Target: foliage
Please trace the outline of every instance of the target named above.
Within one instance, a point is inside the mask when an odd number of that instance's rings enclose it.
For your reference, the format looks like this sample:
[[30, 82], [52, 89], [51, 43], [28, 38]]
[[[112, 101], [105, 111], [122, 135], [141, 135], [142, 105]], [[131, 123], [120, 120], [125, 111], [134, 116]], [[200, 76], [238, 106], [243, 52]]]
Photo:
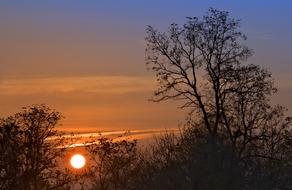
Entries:
[[[58, 137], [59, 133], [54, 129], [62, 117], [60, 113], [53, 110], [44, 105], [36, 105], [29, 107], [25, 107], [22, 112], [18, 113], [13, 116], [1, 119], [0, 128], [0, 149], [1, 153], [0, 162], [1, 169], [0, 174], [0, 189], [27, 189], [31, 190], [46, 189], [59, 189], [63, 188], [70, 182], [69, 177], [59, 166], [58, 159], [60, 160], [63, 155], [63, 150], [59, 146], [63, 145], [63, 137]], [[48, 140], [51, 138], [55, 138], [52, 140]]]

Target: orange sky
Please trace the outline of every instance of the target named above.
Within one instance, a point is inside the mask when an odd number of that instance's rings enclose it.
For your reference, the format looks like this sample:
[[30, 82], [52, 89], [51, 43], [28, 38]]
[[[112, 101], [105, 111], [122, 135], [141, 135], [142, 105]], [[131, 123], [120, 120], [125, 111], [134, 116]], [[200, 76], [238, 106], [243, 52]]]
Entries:
[[[243, 19], [242, 30], [247, 33], [249, 46], [256, 51], [250, 62], [258, 64], [271, 70], [280, 89], [279, 94], [273, 99], [275, 103], [280, 103], [290, 109], [288, 113], [292, 116], [292, 69], [291, 62], [292, 26], [289, 18], [291, 10], [279, 5], [263, 6], [258, 3], [253, 6], [246, 4], [239, 5], [235, 3], [216, 3], [209, 1], [203, 1], [198, 4], [191, 1], [192, 6], [183, 6], [181, 2], [166, 3], [161, 2], [153, 3], [146, 1], [126, 1], [122, 3], [114, 1], [90, 1], [81, 3], [77, 1], [63, 2], [51, 0], [45, 3], [38, 1], [17, 4], [9, 1], [0, 3], [0, 104], [1, 108], [0, 113], [3, 117], [21, 110], [20, 108], [27, 105], [44, 103], [62, 112], [65, 117], [61, 129], [76, 131], [101, 130], [117, 130], [163, 128], [172, 128], [184, 121], [185, 111], [180, 110], [177, 103], [153, 103], [146, 100], [151, 97], [156, 85], [154, 76], [146, 70], [144, 44], [145, 26], [149, 24], [165, 30], [171, 22], [183, 23], [186, 16], [201, 16], [210, 6], [230, 11], [232, 16]], [[258, 14], [260, 8], [262, 13]]]
[[66, 118], [63, 122], [63, 129], [76, 131], [97, 130], [120, 130], [156, 128], [164, 128], [175, 127], [183, 117], [183, 111], [176, 108], [177, 104], [172, 103], [166, 104], [160, 104], [147, 101], [151, 97], [153, 89], [155, 88], [155, 82], [152, 77], [134, 76], [84, 76], [82, 77], [50, 77], [46, 78], [42, 77], [38, 78], [7, 78], [1, 82], [0, 89], [0, 101], [2, 114], [14, 113], [23, 106], [38, 103], [45, 103], [63, 113]]

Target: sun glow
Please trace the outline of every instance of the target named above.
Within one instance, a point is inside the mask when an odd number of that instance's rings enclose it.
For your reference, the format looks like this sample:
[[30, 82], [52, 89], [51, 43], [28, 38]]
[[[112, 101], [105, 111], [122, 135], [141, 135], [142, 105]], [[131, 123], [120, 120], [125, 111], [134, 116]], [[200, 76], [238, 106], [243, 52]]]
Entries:
[[84, 166], [86, 162], [85, 157], [80, 154], [74, 154], [76, 155], [72, 156], [70, 162], [72, 166], [73, 167], [77, 169], [79, 169], [83, 167], [84, 167]]

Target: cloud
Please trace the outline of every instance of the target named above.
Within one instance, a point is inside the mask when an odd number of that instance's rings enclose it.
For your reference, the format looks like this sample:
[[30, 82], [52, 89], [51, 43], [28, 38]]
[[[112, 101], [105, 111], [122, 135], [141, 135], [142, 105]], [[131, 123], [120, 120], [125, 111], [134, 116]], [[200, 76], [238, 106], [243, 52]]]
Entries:
[[88, 131], [121, 130], [136, 129], [163, 128], [174, 127], [183, 114], [183, 112], [178, 113], [177, 106], [172, 103], [164, 104], [157, 104], [147, 101], [151, 96], [155, 86], [155, 82], [154, 77], [140, 76], [92, 76], [88, 77], [71, 77], [29, 78], [3, 78], [0, 82], [0, 104], [1, 106], [0, 115], [7, 116], [19, 112], [20, 107], [36, 104], [44, 103], [52, 108], [61, 112], [66, 118], [61, 122], [63, 125], [57, 128], [67, 131], [84, 132]]
[[34, 94], [57, 93], [68, 93], [81, 92], [86, 93], [109, 94], [121, 94], [131, 92], [142, 92], [149, 91], [153, 90], [154, 82], [150, 77], [140, 77], [118, 76], [92, 76], [90, 77], [64, 77], [46, 78], [12, 79], [5, 79], [0, 82], [0, 95], [29, 95]]

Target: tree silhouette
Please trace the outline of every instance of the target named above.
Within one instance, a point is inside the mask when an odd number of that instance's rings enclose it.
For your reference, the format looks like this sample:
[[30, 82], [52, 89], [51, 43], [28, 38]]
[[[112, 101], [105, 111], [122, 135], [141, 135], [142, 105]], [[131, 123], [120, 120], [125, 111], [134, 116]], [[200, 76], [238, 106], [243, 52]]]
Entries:
[[290, 190], [292, 185], [292, 141], [291, 118], [285, 116], [285, 108], [279, 105], [273, 106], [270, 101], [271, 96], [277, 91], [273, 83], [273, 79], [270, 72], [257, 65], [247, 63], [247, 59], [252, 55], [252, 51], [245, 44], [246, 37], [240, 30], [240, 21], [230, 17], [228, 12], [216, 10], [211, 8], [203, 18], [189, 17], [183, 27], [173, 23], [166, 32], [160, 32], [151, 26], [147, 26], [147, 63], [149, 67], [156, 75], [159, 86], [155, 92], [152, 100], [156, 102], [171, 100], [181, 101], [181, 108], [190, 109], [190, 114], [179, 133], [167, 133], [156, 138], [156, 141], [145, 149], [139, 151], [136, 140], [122, 139], [112, 139], [100, 136], [89, 140], [82, 149], [88, 157], [87, 167], [83, 170], [68, 170], [63, 162], [68, 160], [67, 150], [73, 152], [69, 145], [73, 143], [55, 129], [62, 117], [60, 113], [44, 105], [36, 105], [24, 108], [21, 112], [14, 115], [0, 120], [0, 189], [10, 190], [69, 189], [75, 188], [103, 190], [175, 190], [179, 189], [190, 190], [232, 190], [236, 189], [249, 190]]
[[100, 137], [92, 139], [93, 143], [86, 146], [86, 148], [90, 156], [91, 160], [90, 171], [88, 172], [91, 183], [92, 189], [101, 190], [126, 190], [133, 189], [133, 185], [138, 166], [139, 160], [139, 156], [137, 149], [137, 144], [136, 140], [119, 140], [115, 141], [112, 139], [100, 136]]
[[[230, 147], [230, 168], [240, 165], [245, 168], [244, 178], [252, 180], [257, 178], [251, 174], [259, 174], [258, 170], [253, 172], [257, 167], [266, 168], [271, 165], [279, 164], [287, 155], [286, 141], [284, 137], [287, 133], [291, 134], [291, 118], [284, 116], [285, 108], [278, 106], [272, 106], [270, 102], [270, 96], [276, 92], [270, 72], [257, 65], [247, 63], [247, 59], [254, 53], [243, 43], [247, 38], [240, 30], [240, 21], [229, 17], [229, 12], [216, 10], [211, 8], [202, 19], [195, 17], [188, 17], [186, 23], [182, 27], [172, 23], [167, 32], [160, 32], [149, 25], [146, 30], [147, 34], [146, 41], [147, 64], [156, 75], [159, 86], [154, 95], [153, 101], [179, 100], [182, 104], [180, 108], [190, 108], [191, 112], [190, 123], [193, 127], [202, 128], [208, 136], [208, 141], [211, 145], [211, 152], [215, 153], [221, 150], [217, 145]], [[270, 184], [277, 180], [272, 172], [268, 178], [275, 179], [269, 181], [270, 187], [276, 188], [277, 184]]]
[[59, 163], [64, 155], [64, 148], [58, 148], [63, 145], [64, 138], [57, 136], [61, 135], [54, 129], [62, 117], [60, 113], [53, 110], [44, 105], [36, 105], [34, 106], [23, 108], [23, 111], [7, 118], [1, 119], [0, 136], [0, 147], [1, 155], [0, 164], [1, 168], [0, 177], [0, 185], [1, 189], [21, 189], [25, 190], [50, 189], [63, 189], [69, 183], [71, 179], [66, 173], [64, 167], [62, 167], [63, 163]]

